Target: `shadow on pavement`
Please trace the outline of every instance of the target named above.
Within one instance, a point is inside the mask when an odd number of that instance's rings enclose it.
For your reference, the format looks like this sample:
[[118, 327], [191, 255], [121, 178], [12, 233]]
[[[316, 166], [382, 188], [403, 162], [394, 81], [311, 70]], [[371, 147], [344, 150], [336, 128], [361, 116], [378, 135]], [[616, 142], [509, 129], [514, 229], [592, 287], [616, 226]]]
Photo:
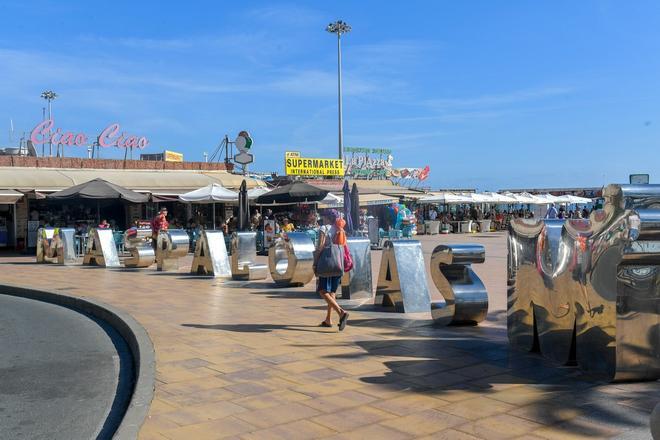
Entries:
[[[329, 355], [325, 357], [348, 362], [366, 360], [373, 357], [387, 357], [384, 365], [390, 370], [383, 374], [360, 377], [362, 382], [400, 391], [412, 391], [451, 401], [457, 391], [474, 394], [465, 398], [485, 396], [505, 404], [516, 405], [507, 407], [511, 414], [553, 427], [564, 432], [600, 436], [607, 432], [628, 431], [638, 433], [647, 429], [649, 417], [654, 402], [660, 401], [660, 383], [610, 384], [600, 377], [587, 374], [577, 368], [558, 365], [537, 355], [510, 349], [505, 328], [480, 327], [409, 328], [410, 321], [404, 320], [361, 319], [350, 321], [349, 326], [361, 327], [398, 328], [397, 338], [354, 341], [363, 352]], [[588, 433], [595, 427], [602, 427], [603, 433]], [[453, 405], [461, 406], [460, 402], [452, 402], [446, 408], [450, 413]], [[633, 408], [631, 401], [637, 402]], [[648, 403], [642, 406], [639, 401]]]
[[[265, 324], [213, 324], [212, 325], [183, 323], [182, 326], [192, 328], [218, 330], [243, 333], [268, 333], [277, 330], [285, 330], [303, 332], [325, 333], [329, 332], [324, 328], [319, 326], [299, 325], [287, 325]], [[310, 330], [306, 328], [313, 328], [317, 330]]]
[[296, 290], [273, 289], [271, 285], [271, 290], [257, 291], [253, 291], [249, 294], [258, 295], [265, 295], [269, 298], [284, 299], [301, 299], [318, 298], [321, 303], [323, 301], [315, 292]]

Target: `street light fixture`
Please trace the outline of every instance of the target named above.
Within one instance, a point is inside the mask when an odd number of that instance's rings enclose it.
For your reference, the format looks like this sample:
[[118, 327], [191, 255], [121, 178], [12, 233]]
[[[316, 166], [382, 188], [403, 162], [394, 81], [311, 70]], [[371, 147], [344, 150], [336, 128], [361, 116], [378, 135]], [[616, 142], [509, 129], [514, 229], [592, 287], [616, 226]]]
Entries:
[[341, 35], [349, 32], [352, 30], [350, 25], [345, 22], [339, 20], [326, 26], [326, 32], [337, 34], [338, 50], [338, 115], [339, 119], [338, 128], [339, 132], [338, 151], [339, 159], [343, 159], [343, 135], [342, 112], [342, 87], [341, 64]]
[[[48, 119], [52, 119], [52, 111], [51, 102], [57, 98], [58, 96], [54, 91], [50, 90], [46, 90], [40, 95], [43, 99], [47, 100], [48, 106]], [[52, 156], [52, 142], [53, 141], [49, 142], [49, 154], [51, 158]]]

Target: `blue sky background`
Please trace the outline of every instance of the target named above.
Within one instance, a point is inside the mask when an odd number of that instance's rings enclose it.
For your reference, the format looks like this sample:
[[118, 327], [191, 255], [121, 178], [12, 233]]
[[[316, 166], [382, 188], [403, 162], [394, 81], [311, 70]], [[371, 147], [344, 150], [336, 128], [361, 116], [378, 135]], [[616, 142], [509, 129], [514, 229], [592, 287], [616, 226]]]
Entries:
[[[431, 165], [428, 183], [434, 187], [475, 187], [483, 191], [511, 187], [596, 186], [611, 182], [625, 182], [630, 172], [650, 173], [654, 183], [660, 174], [660, 2], [564, 1], [295, 2], [139, 2], [39, 1], [5, 0], [0, 3], [0, 145], [8, 143], [9, 120], [13, 118], [16, 134], [30, 130], [40, 119], [43, 100], [38, 97], [44, 89], [54, 89], [61, 97], [53, 105], [57, 126], [95, 135], [110, 122], [119, 121], [127, 132], [147, 135], [151, 142], [145, 153], [170, 149], [183, 152], [188, 160], [202, 160], [204, 151], [211, 153], [226, 132], [233, 138], [239, 130], [248, 129], [255, 139], [256, 170], [282, 172], [284, 150], [297, 150], [308, 156], [334, 156], [337, 143], [336, 38], [323, 31], [328, 22], [341, 18], [353, 25], [353, 32], [343, 39], [345, 146], [392, 148], [396, 167]], [[105, 157], [122, 157], [120, 150], [104, 151]]]

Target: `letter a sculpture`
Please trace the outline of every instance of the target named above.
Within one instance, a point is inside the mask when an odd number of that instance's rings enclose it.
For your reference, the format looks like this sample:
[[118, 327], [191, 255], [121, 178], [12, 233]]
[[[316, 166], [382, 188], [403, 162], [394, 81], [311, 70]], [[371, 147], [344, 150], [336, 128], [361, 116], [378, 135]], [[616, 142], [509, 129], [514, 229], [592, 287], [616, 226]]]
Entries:
[[385, 306], [393, 306], [396, 312], [407, 313], [428, 312], [431, 306], [430, 295], [428, 290], [425, 265], [420, 242], [415, 240], [395, 240], [385, 242], [383, 250], [374, 304], [381, 304]]
[[223, 233], [220, 231], [203, 231], [196, 243], [195, 251], [191, 269], [191, 273], [195, 274], [212, 276], [218, 278], [231, 278], [231, 272], [230, 265]]

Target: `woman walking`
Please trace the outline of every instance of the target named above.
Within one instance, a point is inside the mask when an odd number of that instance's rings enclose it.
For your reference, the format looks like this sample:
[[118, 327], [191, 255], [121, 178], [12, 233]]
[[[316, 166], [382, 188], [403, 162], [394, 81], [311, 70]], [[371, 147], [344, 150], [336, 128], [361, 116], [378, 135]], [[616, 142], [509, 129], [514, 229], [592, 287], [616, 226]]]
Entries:
[[[323, 277], [318, 277], [317, 287], [317, 291], [327, 304], [327, 311], [325, 320], [319, 325], [322, 327], [332, 327], [332, 311], [334, 310], [339, 316], [339, 321], [338, 326], [340, 332], [345, 328], [349, 314], [339, 306], [336, 300], [336, 294], [342, 275], [337, 276]], [[343, 228], [345, 224], [344, 220], [340, 218], [337, 210], [329, 210], [324, 213], [323, 218], [323, 225], [319, 230], [319, 238], [315, 255], [315, 269], [320, 255], [323, 250], [334, 244], [342, 246], [346, 243], [346, 236]]]

